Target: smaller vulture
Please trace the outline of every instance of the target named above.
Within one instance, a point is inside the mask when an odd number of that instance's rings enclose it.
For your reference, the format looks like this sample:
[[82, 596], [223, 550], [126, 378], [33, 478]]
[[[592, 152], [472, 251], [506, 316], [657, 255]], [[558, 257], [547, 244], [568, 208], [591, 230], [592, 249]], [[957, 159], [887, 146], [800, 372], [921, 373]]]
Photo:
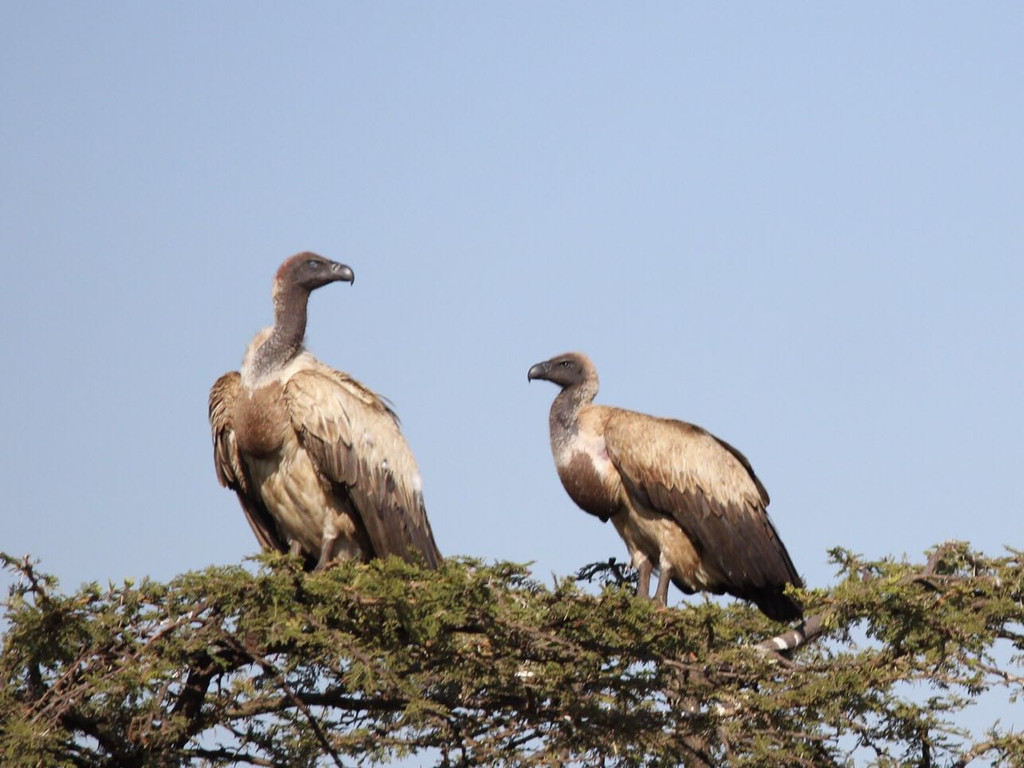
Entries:
[[696, 425], [592, 403], [600, 387], [596, 370], [586, 354], [567, 353], [532, 366], [527, 380], [544, 379], [562, 387], [551, 408], [549, 419], [551, 445], [559, 477], [570, 498], [583, 510], [615, 525], [639, 573], [638, 595], [649, 596], [651, 572], [660, 570], [655, 599], [665, 606], [670, 581], [687, 594], [701, 591], [725, 593], [754, 602], [768, 617], [782, 622], [802, 618], [802, 605], [784, 593], [787, 584], [803, 585], [766, 511], [770, 498], [745, 457], [736, 449]]
[[217, 379], [210, 392], [209, 417], [213, 435], [215, 468], [220, 483], [236, 493], [255, 536], [264, 549], [301, 555], [307, 567], [321, 570], [340, 559], [384, 557], [394, 554], [407, 559], [419, 558], [432, 568], [442, 562], [424, 507], [420, 474], [412, 453], [400, 431], [397, 416], [385, 400], [353, 378], [322, 363], [303, 348], [309, 293], [334, 281], [354, 282], [354, 272], [347, 266], [304, 251], [286, 260], [277, 271], [273, 289], [275, 325], [258, 333], [248, 346], [240, 372], [230, 372]]

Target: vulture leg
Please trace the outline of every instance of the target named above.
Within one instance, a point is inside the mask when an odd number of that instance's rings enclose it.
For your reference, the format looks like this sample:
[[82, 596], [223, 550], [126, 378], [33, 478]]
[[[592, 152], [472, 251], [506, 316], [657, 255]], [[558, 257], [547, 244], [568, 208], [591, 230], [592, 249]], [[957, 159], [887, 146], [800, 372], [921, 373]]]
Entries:
[[644, 557], [637, 563], [635, 563], [639, 574], [636, 595], [647, 599], [650, 595], [650, 582], [653, 569], [653, 565], [648, 558]]
[[314, 569], [315, 573], [325, 570], [331, 562], [334, 545], [340, 534], [340, 530], [336, 524], [333, 515], [328, 514], [325, 520], [322, 533], [322, 539], [321, 548], [318, 561]]
[[294, 556], [301, 557], [303, 554], [303, 549], [301, 544], [297, 539], [292, 539], [290, 543], [288, 554]]
[[663, 566], [660, 571], [659, 578], [654, 597], [655, 602], [660, 606], [667, 607], [667, 596], [669, 587], [671, 580], [671, 568]]

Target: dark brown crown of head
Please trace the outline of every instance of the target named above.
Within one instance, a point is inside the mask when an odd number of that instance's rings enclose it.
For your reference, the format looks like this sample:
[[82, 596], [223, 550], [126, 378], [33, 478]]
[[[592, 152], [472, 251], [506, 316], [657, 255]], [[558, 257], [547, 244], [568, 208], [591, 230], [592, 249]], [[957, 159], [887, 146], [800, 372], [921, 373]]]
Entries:
[[551, 381], [564, 389], [588, 380], [596, 381], [597, 375], [594, 366], [585, 354], [577, 352], [570, 352], [552, 358], [531, 367], [528, 372], [528, 381], [536, 379]]
[[283, 262], [276, 273], [274, 285], [275, 293], [291, 288], [300, 288], [308, 292], [327, 284], [338, 281], [354, 282], [354, 274], [351, 268], [346, 265], [332, 261], [312, 252], [301, 252], [290, 257]]

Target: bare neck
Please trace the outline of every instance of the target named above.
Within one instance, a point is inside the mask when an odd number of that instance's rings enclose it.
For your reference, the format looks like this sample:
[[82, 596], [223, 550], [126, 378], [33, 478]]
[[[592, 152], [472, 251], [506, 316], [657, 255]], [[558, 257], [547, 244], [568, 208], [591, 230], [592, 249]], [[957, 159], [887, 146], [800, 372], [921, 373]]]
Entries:
[[556, 397], [552, 405], [549, 416], [549, 424], [553, 435], [557, 432], [575, 432], [578, 427], [579, 414], [582, 408], [592, 403], [597, 393], [596, 381], [587, 379], [562, 390]]
[[254, 378], [259, 379], [282, 368], [296, 356], [302, 349], [307, 319], [307, 308], [309, 292], [299, 287], [290, 287], [276, 292], [274, 297], [275, 311], [275, 322], [270, 335], [260, 346], [256, 352], [253, 364]]

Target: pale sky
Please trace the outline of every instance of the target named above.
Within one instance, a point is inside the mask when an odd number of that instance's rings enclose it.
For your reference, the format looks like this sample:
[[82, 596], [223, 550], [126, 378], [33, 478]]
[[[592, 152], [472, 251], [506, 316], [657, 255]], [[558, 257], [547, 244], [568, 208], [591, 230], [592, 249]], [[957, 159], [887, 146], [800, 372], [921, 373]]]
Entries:
[[0, 327], [4, 499], [0, 550], [37, 557], [66, 587], [236, 563], [258, 548], [235, 498], [215, 481], [206, 408], [210, 384], [238, 364], [251, 335], [271, 321], [271, 277], [283, 258], [306, 248], [351, 265], [357, 281], [313, 294], [307, 341], [313, 353], [393, 399], [421, 468], [429, 516], [442, 553], [531, 562], [542, 581], [626, 551], [613, 529], [578, 510], [560, 487], [548, 447], [547, 412], [556, 389], [525, 378], [532, 363], [573, 348], [589, 352], [603, 379], [598, 401], [698, 423], [745, 452], [772, 496], [770, 511], [796, 565], [812, 587], [835, 582], [827, 548], [920, 559], [925, 548], [954, 537], [992, 554], [1023, 545], [1021, 470], [1024, 465], [1024, 5], [1016, 2], [975, 4], [447, 3], [31, 3], [6, 3], [0, 11], [0, 242], [4, 259]]

